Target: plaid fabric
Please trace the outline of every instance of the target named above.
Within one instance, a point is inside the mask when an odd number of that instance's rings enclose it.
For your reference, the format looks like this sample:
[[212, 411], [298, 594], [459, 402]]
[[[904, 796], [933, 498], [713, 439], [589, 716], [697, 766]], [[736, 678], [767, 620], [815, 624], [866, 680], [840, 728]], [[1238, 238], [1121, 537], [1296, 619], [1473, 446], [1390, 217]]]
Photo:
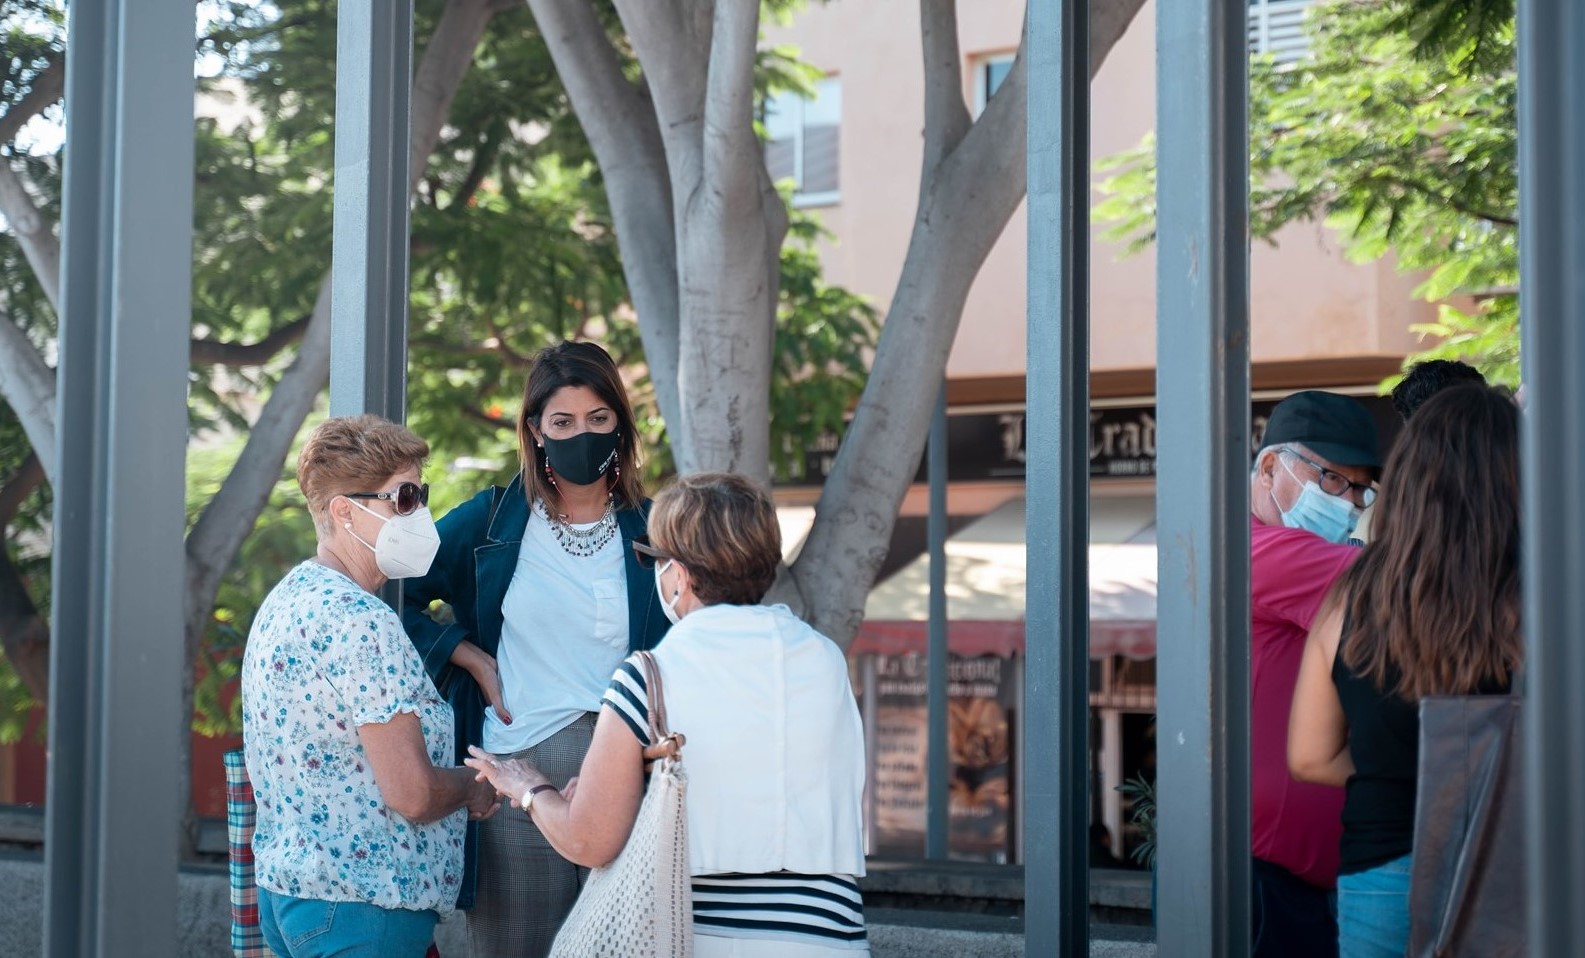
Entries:
[[[504, 805], [492, 817], [480, 823], [479, 879], [474, 908], [466, 914], [470, 958], [545, 958], [560, 927], [580, 892], [589, 871], [564, 860], [553, 848], [523, 811]], [[588, 712], [545, 741], [511, 756], [525, 758], [560, 788], [578, 772], [590, 745], [597, 715]]]
[[274, 954], [265, 943], [259, 925], [257, 890], [254, 880], [254, 863], [252, 841], [256, 820], [256, 805], [242, 750], [230, 750], [223, 754], [226, 781], [227, 818], [231, 907], [231, 933], [232, 949], [236, 958], [273, 958]]

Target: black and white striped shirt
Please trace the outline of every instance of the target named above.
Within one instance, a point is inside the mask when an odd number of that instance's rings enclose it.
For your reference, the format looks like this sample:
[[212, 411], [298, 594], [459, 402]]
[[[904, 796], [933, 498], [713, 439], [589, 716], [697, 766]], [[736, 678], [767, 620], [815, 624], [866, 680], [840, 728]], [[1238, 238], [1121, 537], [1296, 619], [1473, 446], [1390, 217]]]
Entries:
[[[796, 940], [840, 948], [847, 945], [857, 949], [867, 946], [861, 891], [854, 877], [843, 875], [812, 875], [782, 871], [756, 874], [717, 874], [692, 877], [693, 912], [696, 934], [730, 938]], [[620, 666], [604, 696], [603, 704], [614, 711], [643, 745], [649, 743], [647, 693], [642, 668], [631, 657]]]

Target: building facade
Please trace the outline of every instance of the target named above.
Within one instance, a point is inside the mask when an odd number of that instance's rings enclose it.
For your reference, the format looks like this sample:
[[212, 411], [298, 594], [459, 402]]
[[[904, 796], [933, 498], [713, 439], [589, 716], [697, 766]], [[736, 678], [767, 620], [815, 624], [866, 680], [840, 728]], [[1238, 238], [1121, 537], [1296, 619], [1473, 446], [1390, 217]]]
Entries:
[[[952, 647], [953, 852], [966, 857], [1015, 861], [1019, 847], [1017, 712], [1022, 695], [1026, 221], [1022, 205], [985, 262], [967, 301], [946, 371], [949, 418], [949, 641]], [[1091, 226], [1091, 415], [1092, 819], [1104, 825], [1116, 852], [1129, 843], [1126, 802], [1115, 789], [1128, 777], [1152, 775], [1154, 690], [1155, 263], [1151, 249], [1132, 256], [1104, 237], [1105, 225]], [[805, 8], [791, 23], [766, 30], [766, 43], [793, 45], [823, 76], [810, 100], [784, 94], [767, 105], [767, 160], [774, 176], [794, 179], [796, 206], [816, 212], [834, 238], [821, 249], [827, 280], [865, 294], [884, 310], [899, 279], [917, 203], [925, 119], [918, 4], [910, 0], [834, 0]], [[1357, 395], [1370, 404], [1388, 434], [1395, 419], [1376, 391], [1418, 344], [1410, 326], [1433, 320], [1435, 307], [1412, 296], [1417, 279], [1399, 273], [1390, 260], [1350, 263], [1341, 238], [1321, 224], [1304, 222], [1252, 247], [1250, 300], [1254, 448], [1271, 405], [1299, 388], [1324, 388]], [[872, 743], [871, 843], [876, 852], [907, 854], [922, 846], [924, 745], [922, 679], [927, 559], [922, 558], [927, 501], [922, 474], [904, 504], [888, 559], [850, 656]], [[1155, 2], [1147, 2], [1106, 58], [1092, 85], [1091, 154], [1096, 160], [1133, 147], [1155, 126]], [[1025, 0], [977, 0], [957, 5], [963, 96], [976, 115], [1006, 75], [1020, 42]], [[1290, 61], [1304, 55], [1303, 14], [1313, 0], [1250, 0], [1250, 50]], [[810, 455], [811, 485], [778, 491], [789, 507], [813, 502], [826, 451]]]

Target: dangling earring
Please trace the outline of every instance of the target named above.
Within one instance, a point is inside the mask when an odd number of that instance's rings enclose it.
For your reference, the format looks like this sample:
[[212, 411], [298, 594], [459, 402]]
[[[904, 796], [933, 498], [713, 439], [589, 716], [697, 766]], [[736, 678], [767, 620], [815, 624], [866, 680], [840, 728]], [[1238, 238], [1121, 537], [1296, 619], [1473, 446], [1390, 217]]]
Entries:
[[[554, 488], [558, 488], [556, 481], [547, 456], [544, 459], [544, 469], [547, 481]], [[541, 449], [544, 447], [541, 444]]]
[[620, 472], [621, 462], [619, 453], [613, 453], [613, 478], [611, 484], [612, 488], [620, 483]]

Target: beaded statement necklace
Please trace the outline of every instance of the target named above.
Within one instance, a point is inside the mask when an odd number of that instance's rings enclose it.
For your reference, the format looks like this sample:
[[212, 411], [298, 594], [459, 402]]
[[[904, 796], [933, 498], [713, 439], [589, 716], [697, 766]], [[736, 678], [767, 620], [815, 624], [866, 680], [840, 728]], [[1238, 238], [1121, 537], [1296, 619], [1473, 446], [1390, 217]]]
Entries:
[[577, 527], [558, 516], [552, 516], [541, 499], [535, 503], [535, 511], [547, 521], [558, 543], [567, 554], [576, 558], [589, 558], [600, 552], [615, 536], [618, 529], [612, 500], [608, 498], [603, 514], [597, 521], [586, 527]]

